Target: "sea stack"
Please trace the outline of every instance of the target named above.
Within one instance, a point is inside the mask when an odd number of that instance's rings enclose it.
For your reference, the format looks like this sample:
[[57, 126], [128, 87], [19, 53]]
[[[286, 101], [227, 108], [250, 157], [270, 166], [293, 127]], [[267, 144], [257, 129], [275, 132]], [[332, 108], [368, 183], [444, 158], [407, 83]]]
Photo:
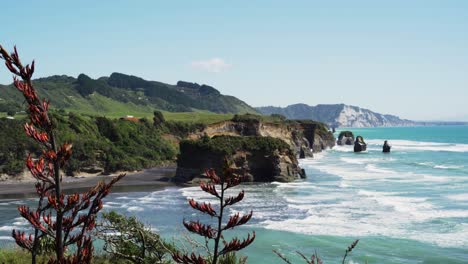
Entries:
[[383, 152], [385, 153], [389, 153], [391, 149], [391, 146], [389, 145], [387, 140], [385, 140], [384, 143], [383, 148]]
[[337, 144], [338, 145], [353, 145], [354, 140], [354, 136], [352, 132], [350, 131], [344, 131], [340, 132], [340, 133], [338, 137]]
[[364, 141], [362, 136], [357, 136], [354, 145], [354, 152], [359, 152], [366, 151], [367, 147], [367, 145]]

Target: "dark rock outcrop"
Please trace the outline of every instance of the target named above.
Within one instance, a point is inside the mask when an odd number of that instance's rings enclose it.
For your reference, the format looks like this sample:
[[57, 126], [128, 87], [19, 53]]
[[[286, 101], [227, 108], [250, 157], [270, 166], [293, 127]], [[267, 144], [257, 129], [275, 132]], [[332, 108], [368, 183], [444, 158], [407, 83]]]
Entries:
[[305, 151], [303, 147], [300, 148], [299, 158], [302, 159], [306, 158]]
[[304, 137], [308, 141], [313, 152], [320, 152], [325, 149], [335, 147], [335, 139], [333, 135], [325, 124], [318, 122], [307, 120], [300, 120], [296, 121], [297, 125], [296, 129], [301, 132]]
[[357, 136], [354, 145], [354, 152], [359, 152], [366, 151], [367, 147], [367, 145], [364, 141], [362, 136]]
[[338, 137], [337, 144], [338, 145], [353, 145], [355, 140], [353, 133], [350, 131], [342, 131], [342, 133], [341, 131]]
[[305, 178], [305, 172], [299, 166], [296, 156], [287, 143], [282, 140], [277, 138], [257, 136], [247, 136], [243, 137], [235, 136], [217, 136], [210, 138], [206, 136], [200, 139], [194, 140], [185, 140], [180, 142], [180, 153], [177, 162], [177, 169], [174, 181], [182, 183], [189, 182], [196, 182], [203, 178], [205, 169], [209, 168], [213, 168], [220, 174], [225, 160], [229, 160], [235, 171], [239, 173], [245, 172], [247, 176], [248, 181], [257, 182], [270, 182], [274, 181], [285, 182], [289, 182], [301, 178]]
[[383, 152], [385, 153], [389, 153], [391, 150], [391, 146], [389, 145], [387, 140], [385, 140], [384, 143], [383, 148]]

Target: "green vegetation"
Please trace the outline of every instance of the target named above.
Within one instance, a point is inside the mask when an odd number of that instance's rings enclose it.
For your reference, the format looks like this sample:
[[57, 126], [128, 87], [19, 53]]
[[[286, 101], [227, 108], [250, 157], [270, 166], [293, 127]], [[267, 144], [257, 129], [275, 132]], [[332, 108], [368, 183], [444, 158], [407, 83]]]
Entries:
[[312, 120], [291, 120], [290, 122], [294, 123], [298, 123], [308, 125], [314, 125], [317, 129], [317, 133], [322, 136], [331, 136], [333, 139], [333, 135], [334, 134], [330, 133], [329, 127], [324, 123]]
[[[288, 120], [282, 115], [277, 114], [267, 115], [261, 115], [248, 113], [244, 114], [235, 114], [231, 120], [235, 122], [248, 122], [246, 123], [253, 122], [259, 122], [278, 123], [297, 123], [297, 121], [293, 120]], [[319, 123], [321, 122], [317, 122], [315, 123]]]
[[[213, 87], [195, 84], [189, 85], [185, 82], [179, 82], [179, 85], [185, 85], [190, 87], [180, 86], [145, 80], [138, 77], [113, 72], [110, 77], [102, 77], [95, 80], [81, 73], [76, 79], [68, 76], [54, 76], [33, 80], [41, 98], [49, 98], [56, 109], [91, 115], [104, 115], [108, 117], [115, 118], [131, 115], [141, 118], [146, 117], [152, 117], [154, 109], [158, 109], [169, 113], [180, 112], [185, 113], [172, 115], [165, 113], [167, 120], [198, 122], [214, 122], [231, 118], [233, 113], [257, 113], [254, 109], [242, 101], [234, 97], [222, 95]], [[0, 85], [0, 112], [18, 112], [24, 109], [23, 100], [21, 96], [12, 85]], [[192, 117], [189, 112], [200, 112]], [[226, 114], [226, 116], [216, 116], [216, 113]]]
[[171, 121], [187, 122], [194, 123], [198, 123], [209, 124], [229, 120], [235, 115], [231, 114], [218, 114], [210, 112], [204, 111], [196, 111], [192, 112], [163, 112], [165, 119]]
[[[152, 122], [142, 119], [135, 121], [111, 119], [104, 117], [90, 117], [72, 113], [65, 115], [56, 112], [52, 114], [57, 129], [60, 142], [73, 142], [73, 156], [65, 168], [67, 174], [72, 175], [78, 171], [96, 170], [95, 168], [102, 169], [105, 174], [121, 170], [129, 171], [152, 167], [175, 159], [176, 149], [172, 144], [161, 137], [163, 130], [154, 126]], [[27, 151], [39, 155], [40, 149], [25, 136], [22, 126], [25, 120], [11, 120], [0, 118], [0, 135], [3, 139], [0, 143], [0, 172], [12, 175], [18, 174], [24, 170], [24, 162]], [[164, 128], [166, 132], [171, 132], [169, 128]]]
[[264, 121], [264, 117], [259, 115], [251, 114], [243, 114], [241, 115], [235, 114], [231, 120], [231, 121], [238, 122], [253, 123], [257, 123], [261, 121]]
[[[29, 252], [15, 248], [13, 249], [0, 249], [0, 264], [23, 264], [31, 262], [31, 256]], [[97, 255], [95, 254], [92, 261], [93, 264], [129, 264], [136, 263], [122, 258], [118, 258], [113, 255], [99, 254]], [[247, 257], [238, 256], [232, 252], [225, 255], [219, 259], [218, 264], [243, 264], [247, 263]], [[38, 263], [46, 263], [49, 259], [49, 255], [40, 255], [37, 260]], [[168, 260], [165, 262], [141, 262], [144, 263], [176, 263]]]
[[97, 229], [97, 236], [105, 242], [104, 249], [113, 259], [120, 260], [126, 260], [132, 263], [144, 264], [161, 263], [170, 263], [171, 253], [174, 249], [173, 245], [166, 242], [156, 233], [152, 232], [151, 229], [138, 220], [135, 216], [127, 217], [114, 211], [102, 213], [103, 219]]
[[[0, 249], [0, 264], [20, 264], [31, 263], [31, 254], [25, 250], [15, 249]], [[92, 264], [127, 264], [130, 262], [123, 260], [115, 259], [110, 256], [106, 255], [99, 255], [93, 257]], [[37, 263], [46, 263], [49, 259], [49, 255], [42, 255], [37, 258]]]
[[25, 135], [23, 127], [23, 121], [11, 120], [4, 118], [0, 118], [0, 138], [3, 140], [0, 140], [0, 174], [8, 174], [13, 175], [21, 173], [25, 166], [24, 160], [26, 159], [25, 150], [28, 150], [33, 153], [39, 154], [41, 149], [29, 138]]
[[250, 136], [246, 137], [226, 136], [216, 136], [212, 138], [204, 137], [199, 140], [183, 140], [180, 144], [180, 151], [186, 153], [192, 153], [191, 150], [198, 149], [204, 150], [224, 156], [225, 155], [231, 155], [240, 150], [253, 151], [258, 151], [260, 150], [266, 153], [272, 153], [276, 150], [291, 150], [287, 143], [280, 139], [269, 137], [264, 137]]
[[[185, 138], [191, 133], [202, 131], [209, 124], [229, 120], [237, 122], [262, 122], [279, 123], [292, 125], [305, 124], [313, 124], [318, 127], [318, 132], [324, 139], [330, 134], [327, 126], [322, 123], [306, 120], [284, 120], [280, 115], [264, 116], [252, 114], [235, 115], [229, 114], [217, 114], [205, 111], [178, 113], [155, 111], [143, 118], [130, 118], [129, 120], [69, 112], [62, 110], [57, 110], [52, 113], [58, 127], [58, 139], [73, 142], [73, 155], [66, 168], [66, 173], [73, 176], [77, 171], [90, 172], [101, 170], [105, 173], [112, 173], [120, 170], [129, 171], [152, 167], [164, 163], [174, 161], [179, 148], [178, 141]], [[0, 143], [0, 173], [15, 175], [21, 173], [24, 169], [24, 160], [28, 151], [36, 155], [40, 154], [40, 149], [22, 133], [25, 113], [15, 115], [15, 121], [0, 117], [0, 135], [3, 139]], [[226, 138], [218, 137], [197, 147], [212, 148], [216, 151], [226, 153], [231, 153], [236, 149], [275, 148], [283, 146], [276, 141], [265, 138], [254, 139], [250, 138]], [[168, 140], [164, 139], [164, 134], [169, 134], [174, 138]], [[181, 145], [193, 144], [185, 142]]]
[[354, 135], [353, 132], [349, 131], [341, 131], [339, 134], [338, 138], [347, 137], [353, 137], [354, 139]]

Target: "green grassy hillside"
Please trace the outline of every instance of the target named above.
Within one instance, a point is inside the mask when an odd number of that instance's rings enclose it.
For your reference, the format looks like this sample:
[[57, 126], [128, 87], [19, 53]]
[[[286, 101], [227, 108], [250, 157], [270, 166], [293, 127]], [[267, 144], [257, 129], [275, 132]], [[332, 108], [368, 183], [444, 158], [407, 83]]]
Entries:
[[[223, 95], [213, 87], [180, 81], [177, 85], [171, 85], [159, 82], [145, 80], [141, 78], [113, 72], [110, 77], [102, 77], [95, 80], [83, 74], [75, 78], [67, 76], [54, 76], [33, 80], [40, 96], [49, 99], [53, 108], [69, 112], [73, 112], [97, 116], [120, 117], [130, 115], [137, 117], [151, 117], [155, 109], [162, 110], [166, 115], [168, 120], [212, 122], [227, 119], [238, 113], [257, 113], [252, 107], [235, 97]], [[18, 91], [11, 85], [0, 85], [0, 112], [4, 117], [7, 112], [20, 112], [24, 110], [23, 99]]]

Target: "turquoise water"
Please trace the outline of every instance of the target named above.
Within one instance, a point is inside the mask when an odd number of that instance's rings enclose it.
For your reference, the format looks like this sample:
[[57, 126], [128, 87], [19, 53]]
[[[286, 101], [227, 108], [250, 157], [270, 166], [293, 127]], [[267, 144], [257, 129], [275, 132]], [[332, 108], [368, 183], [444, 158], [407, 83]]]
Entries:
[[[468, 126], [443, 127], [388, 128], [350, 129], [357, 135], [362, 135], [369, 145], [367, 153], [352, 153], [352, 146], [338, 147], [316, 155], [314, 159], [301, 160], [302, 165], [307, 171], [308, 179], [291, 183], [256, 184], [243, 186], [246, 191], [246, 199], [230, 212], [253, 210], [255, 215], [249, 225], [239, 230], [236, 236], [254, 229], [258, 237], [253, 245], [241, 252], [249, 257], [249, 263], [282, 263], [271, 251], [275, 249], [283, 253], [295, 263], [303, 263], [294, 252], [298, 250], [309, 255], [315, 251], [328, 263], [340, 263], [345, 249], [355, 239], [360, 239], [358, 246], [348, 259], [350, 263], [430, 263], [468, 263]], [[105, 209], [118, 211], [131, 215], [135, 215], [169, 238], [180, 235], [183, 231], [182, 219], [196, 219], [200, 216], [186, 205], [187, 198], [208, 199], [197, 187], [180, 189], [173, 188], [152, 192], [114, 193], [106, 200]], [[9, 236], [11, 229], [24, 227], [24, 222], [17, 218], [16, 206], [29, 200], [0, 200], [0, 245], [11, 243]], [[383, 154], [380, 147], [386, 138], [393, 147], [391, 154]]]

